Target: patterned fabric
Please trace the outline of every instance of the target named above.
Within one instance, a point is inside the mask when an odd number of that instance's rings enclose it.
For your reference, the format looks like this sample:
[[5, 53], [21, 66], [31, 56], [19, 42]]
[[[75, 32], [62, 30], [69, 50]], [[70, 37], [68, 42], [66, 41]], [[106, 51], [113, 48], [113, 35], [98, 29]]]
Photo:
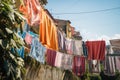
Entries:
[[56, 51], [49, 49], [47, 49], [46, 61], [47, 63], [48, 64], [52, 66], [55, 66], [55, 61], [56, 55]]
[[73, 57], [74, 56], [66, 54], [59, 52], [57, 52], [55, 62], [55, 66], [66, 70], [71, 70], [72, 69]]
[[72, 55], [64, 54], [63, 53], [62, 59], [61, 66], [62, 64], [61, 68], [67, 70], [71, 70], [72, 68], [73, 60], [73, 56]]
[[29, 55], [34, 58], [38, 61], [44, 64], [45, 62], [45, 53], [46, 49], [38, 40], [38, 38], [34, 37], [36, 38], [33, 38], [31, 46], [30, 54]]
[[71, 39], [66, 39], [65, 44], [67, 53], [69, 54], [73, 54], [73, 40]]
[[75, 55], [83, 55], [83, 51], [82, 44], [82, 40], [74, 40], [74, 44], [73, 51]]
[[85, 57], [81, 56], [74, 56], [73, 63], [73, 72], [78, 76], [82, 76], [85, 72]]

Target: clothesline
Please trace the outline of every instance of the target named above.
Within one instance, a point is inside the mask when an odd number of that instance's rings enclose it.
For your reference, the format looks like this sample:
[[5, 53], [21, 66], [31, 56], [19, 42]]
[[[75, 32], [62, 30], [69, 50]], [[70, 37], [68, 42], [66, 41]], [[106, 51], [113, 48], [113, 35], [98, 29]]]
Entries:
[[[20, 8], [23, 13], [24, 13], [27, 23], [28, 24], [33, 27], [34, 27], [37, 25], [39, 25], [39, 39], [35, 34], [27, 32], [26, 33], [25, 40], [28, 45], [31, 45], [30, 56], [34, 58], [38, 61], [42, 63], [44, 63], [45, 61], [45, 57], [48, 59], [46, 61], [49, 65], [54, 66], [56, 66], [60, 68], [66, 69], [70, 69], [70, 71], [73, 67], [73, 71], [76, 75], [81, 76], [85, 72], [85, 57], [83, 56], [86, 56], [90, 62], [91, 65], [90, 66], [92, 71], [97, 71], [95, 70], [101, 71], [97, 68], [96, 67], [97, 64], [99, 68], [99, 63], [98, 61], [104, 61], [105, 59], [105, 46], [106, 48], [105, 42], [104, 40], [92, 41], [86, 41], [83, 49], [83, 44], [81, 40], [75, 40], [66, 38], [62, 33], [56, 26], [53, 20], [41, 6], [39, 3], [35, 3], [39, 1], [37, 0], [31, 0], [25, 3], [28, 3], [26, 4], [21, 6]], [[88, 52], [88, 55], [83, 55], [85, 54], [84, 50], [88, 50], [85, 52]], [[64, 51], [64, 53], [62, 52], [60, 52], [60, 50]], [[59, 34], [57, 33], [59, 30]], [[46, 52], [46, 56], [45, 55], [45, 51]], [[74, 68], [73, 66], [74, 63]], [[83, 57], [84, 59], [82, 59]], [[96, 61], [94, 61], [95, 59]]]

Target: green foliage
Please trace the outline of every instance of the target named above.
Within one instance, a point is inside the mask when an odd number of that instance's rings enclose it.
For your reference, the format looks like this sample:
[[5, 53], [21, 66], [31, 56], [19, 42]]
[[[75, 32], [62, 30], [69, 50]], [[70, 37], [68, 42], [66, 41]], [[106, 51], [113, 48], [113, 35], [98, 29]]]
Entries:
[[[19, 26], [20, 26], [21, 20], [17, 15], [14, 10], [15, 10], [14, 7], [12, 0], [0, 0], [0, 80], [19, 80], [21, 79], [21, 75], [25, 72], [24, 67], [24, 61], [18, 54], [16, 50], [17, 49], [24, 45], [24, 43], [21, 38], [17, 35], [15, 31], [16, 31]], [[15, 50], [13, 53], [11, 50], [11, 48], [14, 48]]]

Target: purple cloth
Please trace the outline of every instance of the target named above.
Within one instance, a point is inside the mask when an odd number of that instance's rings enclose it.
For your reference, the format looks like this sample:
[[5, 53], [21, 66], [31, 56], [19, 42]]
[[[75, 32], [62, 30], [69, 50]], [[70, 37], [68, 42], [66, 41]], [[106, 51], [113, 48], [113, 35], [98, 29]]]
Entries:
[[55, 66], [55, 61], [56, 55], [56, 51], [48, 49], [47, 48], [47, 53], [46, 57], [47, 59], [46, 60], [47, 64], [52, 65], [50, 66]]

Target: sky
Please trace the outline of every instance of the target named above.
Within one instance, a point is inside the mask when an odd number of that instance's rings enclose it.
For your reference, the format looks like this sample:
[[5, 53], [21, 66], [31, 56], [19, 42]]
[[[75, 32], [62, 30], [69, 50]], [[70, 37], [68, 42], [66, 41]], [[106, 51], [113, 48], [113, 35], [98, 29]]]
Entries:
[[[83, 37], [83, 40], [106, 40], [107, 43], [109, 43], [109, 40], [112, 39], [120, 39], [120, 0], [48, 0], [48, 4], [44, 7], [48, 9], [54, 18], [62, 19], [66, 20], [70, 20], [73, 27], [75, 27], [75, 30], [80, 32], [82, 37]], [[103, 10], [107, 10], [105, 9], [112, 9], [112, 10], [96, 12], [88, 13], [87, 12]], [[65, 13], [72, 13], [70, 14], [63, 14]], [[81, 14], [73, 14], [75, 13], [79, 13]], [[118, 9], [113, 9], [113, 8], [117, 8]], [[86, 12], [84, 13], [80, 13], [82, 12]]]

